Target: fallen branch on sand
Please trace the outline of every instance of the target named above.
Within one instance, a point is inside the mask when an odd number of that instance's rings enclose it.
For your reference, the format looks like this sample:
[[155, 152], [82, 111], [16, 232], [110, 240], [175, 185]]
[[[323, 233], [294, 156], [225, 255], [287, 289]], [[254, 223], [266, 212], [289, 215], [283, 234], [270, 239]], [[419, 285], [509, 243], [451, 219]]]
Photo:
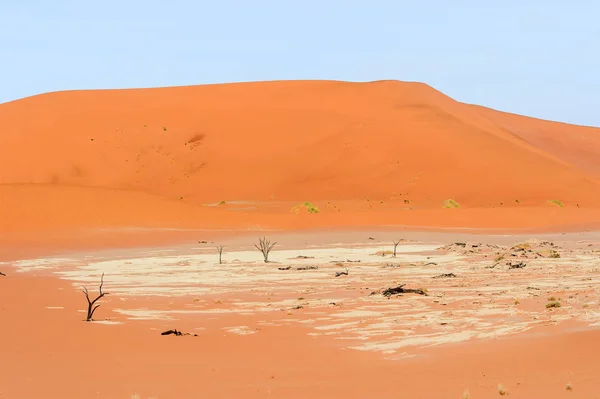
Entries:
[[338, 276], [347, 275], [345, 276], [349, 275], [349, 271], [348, 268], [345, 268], [345, 271], [336, 272], [335, 275], [335, 277], [340, 277]]
[[389, 298], [393, 295], [403, 294], [408, 293], [412, 293], [427, 296], [429, 295], [422, 289], [408, 289], [402, 288], [407, 284], [403, 284], [399, 286], [394, 288], [389, 288], [383, 291], [382, 295]]
[[[171, 330], [170, 330], [162, 332], [161, 335], [173, 335], [178, 336], [191, 335], [193, 334], [187, 333], [183, 333], [175, 329]], [[194, 336], [197, 336], [197, 334], [194, 334]]]
[[312, 270], [317, 270], [318, 268], [318, 266], [312, 265], [308, 266], [302, 266], [295, 269], [299, 271]]
[[178, 336], [182, 336], [183, 334], [179, 331], [175, 329], [176, 330], [170, 330], [162, 332], [161, 335], [170, 335], [172, 334]]
[[[301, 266], [296, 268], [295, 270], [300, 271], [313, 270], [317, 270], [318, 268], [319, 267], [314, 265], [311, 265], [307, 266]], [[278, 270], [284, 271], [291, 270], [292, 268], [291, 266], [287, 266], [285, 267], [279, 267]]]
[[5, 276], [7, 275], [2, 272], [0, 272], [0, 276]]
[[444, 273], [446, 274], [442, 274], [433, 277], [434, 279], [445, 278], [456, 278], [457, 276], [453, 273]]
[[511, 262], [507, 262], [509, 269], [517, 269], [524, 268], [526, 265], [526, 263], [521, 261], [516, 263]]

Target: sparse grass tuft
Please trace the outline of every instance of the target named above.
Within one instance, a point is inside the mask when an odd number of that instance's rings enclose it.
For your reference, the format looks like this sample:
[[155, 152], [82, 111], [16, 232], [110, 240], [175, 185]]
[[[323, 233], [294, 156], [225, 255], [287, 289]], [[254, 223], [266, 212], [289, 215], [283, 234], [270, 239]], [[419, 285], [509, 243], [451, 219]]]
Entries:
[[547, 302], [546, 307], [548, 309], [555, 308], [559, 308], [561, 307], [561, 303], [557, 301]]
[[319, 208], [314, 205], [313, 204], [309, 202], [305, 202], [303, 205], [306, 207], [309, 213], [318, 213], [320, 212]]
[[446, 199], [443, 204], [443, 208], [450, 209], [454, 209], [459, 208], [459, 204], [455, 201], [451, 199]]
[[499, 254], [499, 255], [495, 257], [494, 261], [497, 262], [498, 262], [502, 261], [505, 257], [505, 255], [503, 254]]
[[519, 305], [520, 303], [520, 302], [517, 298], [514, 302], [515, 305]]
[[548, 298], [548, 301], [556, 301], [557, 300], [556, 297], [552, 296]]
[[564, 205], [561, 201], [557, 200], [551, 200], [550, 199], [549, 204], [560, 207], [561, 209], [562, 207], [563, 209]]
[[465, 399], [470, 399], [471, 397], [470, 393], [468, 389], [466, 389], [463, 393], [462, 398]]
[[308, 213], [315, 214], [320, 212], [319, 208], [313, 204], [309, 202], [305, 202], [302, 204], [300, 204], [293, 207], [292, 210], [295, 213], [299, 213], [301, 207], [305, 207], [307, 209]]
[[499, 382], [497, 386], [497, 390], [499, 394], [499, 395], [504, 396], [508, 394], [508, 393], [507, 389], [501, 384]]
[[162, 127], [163, 131], [167, 131], [167, 127], [165, 126]]
[[221, 200], [218, 204], [219, 206], [224, 205], [227, 203], [223, 200]]

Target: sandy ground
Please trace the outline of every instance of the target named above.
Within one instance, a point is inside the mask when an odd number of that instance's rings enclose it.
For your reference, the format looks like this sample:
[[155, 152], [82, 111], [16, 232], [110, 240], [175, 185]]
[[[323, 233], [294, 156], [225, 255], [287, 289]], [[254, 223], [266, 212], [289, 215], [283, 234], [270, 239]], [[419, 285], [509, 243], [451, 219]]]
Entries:
[[[110, 249], [10, 261], [0, 266], [8, 275], [1, 280], [2, 316], [12, 328], [2, 330], [1, 341], [13, 343], [5, 349], [0, 392], [6, 397], [50, 397], [128, 397], [190, 398], [206, 395], [213, 397], [369, 397], [385, 395], [401, 387], [404, 394], [424, 398], [461, 397], [466, 389], [474, 397], [495, 397], [500, 383], [515, 397], [599, 397], [594, 349], [600, 323], [599, 233], [583, 233], [515, 236], [417, 232], [404, 234], [394, 257], [389, 253], [398, 234], [387, 231], [282, 234], [267, 264], [246, 236], [190, 245], [136, 249]], [[101, 274], [105, 272], [105, 297], [93, 323], [83, 323], [85, 299], [78, 289], [84, 285], [95, 291]], [[406, 294], [385, 298], [381, 290], [399, 285], [426, 290], [427, 295]], [[180, 337], [159, 335], [170, 328], [191, 334]], [[224, 244], [223, 263], [219, 265], [215, 245]], [[559, 308], [547, 308], [551, 302], [561, 303]], [[334, 273], [347, 270], [349, 274], [336, 277]], [[510, 267], [524, 261], [522, 269]]]

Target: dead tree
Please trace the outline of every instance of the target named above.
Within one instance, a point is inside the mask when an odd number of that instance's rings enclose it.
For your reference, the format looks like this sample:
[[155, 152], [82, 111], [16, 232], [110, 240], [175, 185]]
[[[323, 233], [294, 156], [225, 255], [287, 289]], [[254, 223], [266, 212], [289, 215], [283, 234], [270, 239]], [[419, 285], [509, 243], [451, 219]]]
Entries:
[[225, 247], [221, 246], [217, 246], [217, 249], [219, 257], [219, 264], [222, 264], [222, 256], [223, 248]]
[[255, 247], [263, 254], [264, 262], [264, 263], [268, 263], [268, 258], [269, 254], [273, 248], [276, 244], [276, 242], [271, 243], [270, 241], [265, 238], [267, 237], [262, 237], [264, 238], [259, 238], [259, 244], [254, 244]]
[[93, 320], [93, 315], [96, 310], [100, 305], [101, 304], [95, 305], [97, 301], [106, 295], [108, 295], [108, 293], [106, 293], [102, 292], [103, 284], [103, 282], [104, 272], [101, 277], [101, 283], [99, 289], [99, 294], [94, 300], [90, 300], [87, 288], [83, 286], [83, 292], [85, 296], [88, 303], [87, 316], [86, 321], [89, 321], [88, 322]]
[[396, 257], [397, 249], [398, 244], [399, 246], [400, 240], [396, 240], [398, 241], [393, 241], [393, 257]]

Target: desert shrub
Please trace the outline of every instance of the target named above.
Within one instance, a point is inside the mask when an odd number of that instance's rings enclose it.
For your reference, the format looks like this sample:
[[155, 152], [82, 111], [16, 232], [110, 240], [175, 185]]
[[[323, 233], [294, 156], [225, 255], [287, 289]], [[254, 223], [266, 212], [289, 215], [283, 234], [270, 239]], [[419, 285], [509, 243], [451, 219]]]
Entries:
[[443, 208], [450, 209], [452, 209], [459, 208], [459, 204], [455, 201], [451, 199], [446, 199], [443, 204]]
[[557, 206], [561, 208], [565, 206], [564, 205], [561, 201], [557, 200], [551, 200], [548, 202], [552, 205]]
[[308, 213], [315, 214], [320, 212], [319, 208], [313, 204], [309, 202], [305, 202], [302, 204], [300, 204], [293, 207], [292, 210], [294, 213], [298, 213], [302, 207], [306, 208], [308, 212]]
[[559, 308], [561, 307], [561, 303], [557, 301], [547, 302], [546, 307], [547, 309], [554, 308]]

